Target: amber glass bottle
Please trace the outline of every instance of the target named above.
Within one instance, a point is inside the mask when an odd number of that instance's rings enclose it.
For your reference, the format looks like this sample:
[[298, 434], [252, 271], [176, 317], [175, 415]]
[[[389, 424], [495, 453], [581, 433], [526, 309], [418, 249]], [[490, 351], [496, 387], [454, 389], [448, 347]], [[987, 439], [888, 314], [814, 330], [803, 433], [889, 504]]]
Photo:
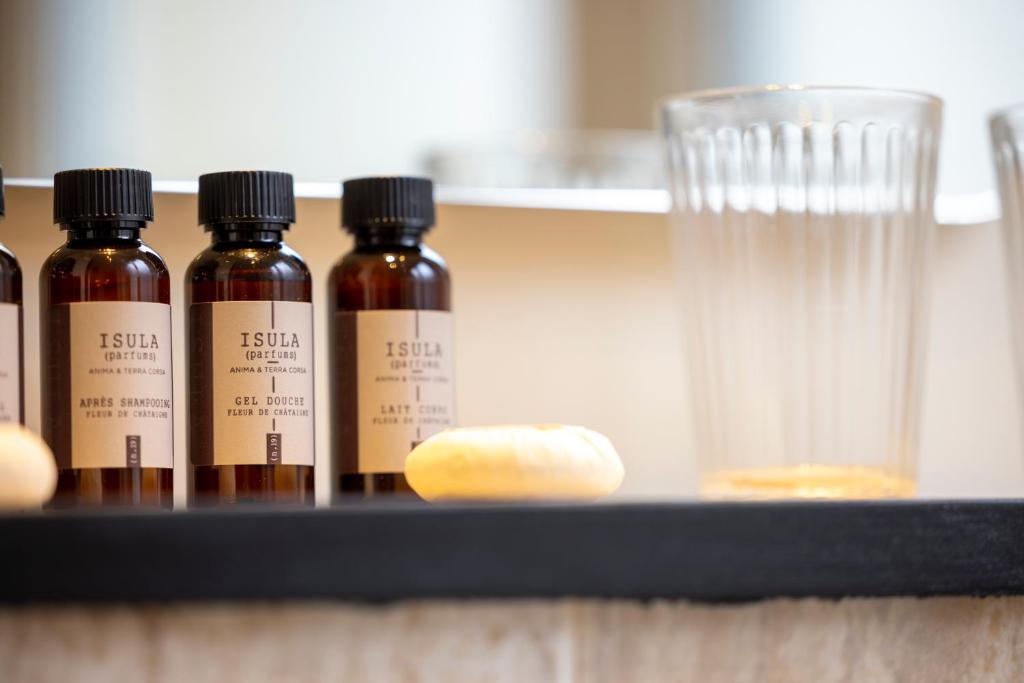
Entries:
[[57, 508], [97, 505], [140, 505], [170, 508], [173, 503], [173, 431], [170, 291], [168, 271], [160, 256], [140, 240], [140, 232], [153, 217], [151, 175], [145, 171], [126, 169], [88, 169], [61, 172], [54, 176], [54, 220], [66, 234], [66, 242], [45, 261], [40, 274], [42, 433], [55, 455], [59, 470], [57, 491], [50, 505]]
[[[24, 424], [24, 393], [22, 279], [21, 269], [15, 257], [4, 245], [0, 243], [0, 423], [12, 422]], [[5, 216], [5, 207], [2, 169], [0, 169], [0, 220]]]
[[267, 171], [238, 171], [203, 175], [199, 182], [199, 221], [211, 235], [211, 245], [194, 259], [186, 275], [186, 295], [189, 311], [189, 444], [192, 503], [199, 506], [249, 502], [314, 504], [313, 342], [311, 276], [301, 257], [283, 242], [283, 233], [295, 220], [292, 175]]
[[454, 403], [452, 325], [449, 273], [441, 257], [422, 243], [422, 236], [434, 225], [433, 183], [423, 178], [387, 177], [358, 179], [344, 182], [342, 224], [355, 238], [354, 248], [335, 265], [329, 279], [331, 322], [332, 445], [335, 482], [334, 495], [412, 494], [403, 473], [405, 457], [418, 442], [454, 423]]

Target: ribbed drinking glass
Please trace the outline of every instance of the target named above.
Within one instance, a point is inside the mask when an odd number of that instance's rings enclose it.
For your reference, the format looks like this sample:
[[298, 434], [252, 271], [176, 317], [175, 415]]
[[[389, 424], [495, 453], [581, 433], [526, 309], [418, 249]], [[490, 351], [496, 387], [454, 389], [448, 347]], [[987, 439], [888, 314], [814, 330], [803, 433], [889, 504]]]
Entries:
[[990, 118], [990, 128], [1002, 210], [1001, 225], [1007, 277], [1013, 347], [1017, 370], [1018, 386], [1024, 391], [1024, 103], [997, 113]]
[[778, 497], [866, 498], [914, 495], [931, 253], [934, 232], [933, 205], [942, 104], [936, 97], [916, 93], [855, 88], [769, 86], [697, 93], [666, 99], [659, 114], [667, 145], [675, 254], [680, 286], [683, 328], [704, 494], [711, 497], [771, 498]]

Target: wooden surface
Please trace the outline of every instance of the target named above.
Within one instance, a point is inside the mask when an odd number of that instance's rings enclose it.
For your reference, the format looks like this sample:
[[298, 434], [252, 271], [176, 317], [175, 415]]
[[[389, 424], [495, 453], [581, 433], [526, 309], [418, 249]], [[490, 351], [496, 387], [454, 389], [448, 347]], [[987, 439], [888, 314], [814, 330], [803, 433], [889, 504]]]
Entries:
[[0, 608], [0, 679], [6, 683], [172, 683], [268, 683], [282, 681], [371, 681], [375, 683], [662, 683], [797, 683], [934, 683], [942, 681], [1020, 681], [1024, 675], [1024, 598], [904, 598], [824, 600], [777, 600], [741, 605], [695, 605], [682, 602], [530, 601], [419, 602], [374, 606], [329, 603], [232, 605], [81, 606]]

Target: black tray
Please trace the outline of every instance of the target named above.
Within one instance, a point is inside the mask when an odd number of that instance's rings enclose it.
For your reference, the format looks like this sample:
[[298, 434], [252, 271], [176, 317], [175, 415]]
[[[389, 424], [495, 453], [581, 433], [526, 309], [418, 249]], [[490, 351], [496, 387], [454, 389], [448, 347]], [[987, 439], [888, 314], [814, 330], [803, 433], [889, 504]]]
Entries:
[[165, 513], [38, 514], [0, 517], [0, 603], [324, 599], [375, 601], [421, 598], [554, 598], [571, 597], [740, 601], [783, 596], [812, 597], [1024, 594], [1024, 501], [814, 502], [810, 503], [444, 506], [410, 503], [344, 505], [327, 510], [248, 510]]

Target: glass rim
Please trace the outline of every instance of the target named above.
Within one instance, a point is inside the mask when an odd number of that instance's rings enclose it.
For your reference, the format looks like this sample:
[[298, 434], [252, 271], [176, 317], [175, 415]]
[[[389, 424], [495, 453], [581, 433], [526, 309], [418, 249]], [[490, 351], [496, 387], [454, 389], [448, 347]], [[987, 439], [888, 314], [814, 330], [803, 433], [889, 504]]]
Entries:
[[765, 84], [703, 89], [673, 94], [660, 98], [656, 102], [656, 109], [661, 112], [666, 112], [687, 107], [694, 107], [724, 98], [751, 99], [775, 93], [797, 93], [801, 92], [822, 93], [881, 95], [910, 102], [916, 102], [940, 108], [944, 105], [942, 98], [932, 93], [910, 89], [897, 89], [881, 87], [848, 85], [796, 84]]
[[1020, 101], [1015, 103], [998, 108], [990, 113], [988, 119], [991, 125], [998, 122], [1008, 122], [1013, 119], [1024, 117], [1024, 101]]

